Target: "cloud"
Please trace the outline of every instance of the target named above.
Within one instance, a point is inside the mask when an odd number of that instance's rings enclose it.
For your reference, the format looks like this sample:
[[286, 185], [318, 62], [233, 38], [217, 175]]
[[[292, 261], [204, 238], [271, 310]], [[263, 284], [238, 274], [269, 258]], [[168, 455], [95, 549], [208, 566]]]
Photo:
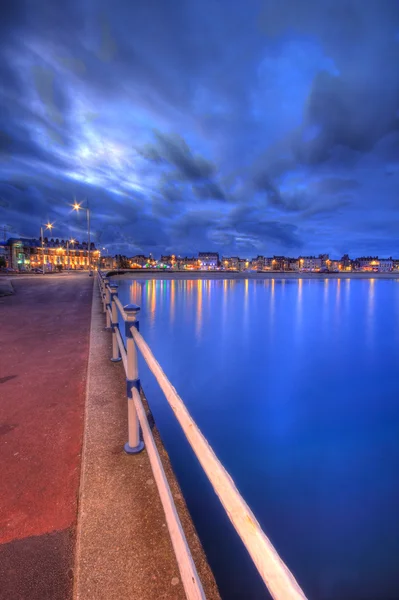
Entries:
[[[34, 236], [45, 216], [57, 220], [59, 235], [84, 234], [84, 222], [69, 214], [72, 196], [91, 198], [94, 235], [117, 250], [172, 251], [175, 244], [182, 253], [213, 246], [221, 252], [256, 252], [335, 251], [353, 240], [358, 249], [357, 230], [359, 223], [369, 235], [370, 253], [387, 246], [373, 231], [377, 204], [381, 222], [393, 222], [396, 212], [399, 160], [399, 7], [391, 0], [332, 2], [285, 0], [281, 2], [205, 2], [120, 1], [116, 10], [111, 0], [83, 3], [73, 0], [63, 6], [41, 0], [29, 11], [22, 2], [8, 3], [0, 24], [0, 99], [2, 110], [0, 121], [0, 221]], [[399, 251], [399, 241], [387, 226], [392, 252]], [[315, 243], [329, 246], [315, 249]]]
[[319, 180], [315, 183], [316, 192], [320, 194], [331, 194], [333, 195], [338, 193], [345, 192], [353, 190], [357, 190], [360, 186], [359, 182], [355, 179], [335, 177], [330, 176]]
[[208, 181], [198, 185], [193, 186], [194, 193], [201, 199], [210, 199], [219, 200], [223, 201], [226, 200], [226, 194], [216, 182]]
[[215, 167], [212, 162], [199, 155], [194, 156], [185, 140], [180, 136], [176, 134], [166, 134], [159, 132], [155, 132], [156, 144], [145, 146], [141, 153], [147, 160], [151, 160], [158, 164], [168, 164], [176, 168], [176, 177], [184, 180], [195, 181], [206, 180], [212, 177], [215, 173]]

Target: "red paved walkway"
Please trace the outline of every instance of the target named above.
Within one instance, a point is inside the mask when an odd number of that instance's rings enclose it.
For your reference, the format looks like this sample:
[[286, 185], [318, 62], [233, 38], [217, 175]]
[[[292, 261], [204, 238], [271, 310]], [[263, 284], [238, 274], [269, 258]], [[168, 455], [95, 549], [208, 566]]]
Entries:
[[0, 299], [0, 579], [0, 600], [64, 600], [71, 597], [74, 538], [80, 470], [80, 455], [82, 441], [93, 279], [86, 274], [79, 275], [34, 277], [11, 280], [17, 294]]

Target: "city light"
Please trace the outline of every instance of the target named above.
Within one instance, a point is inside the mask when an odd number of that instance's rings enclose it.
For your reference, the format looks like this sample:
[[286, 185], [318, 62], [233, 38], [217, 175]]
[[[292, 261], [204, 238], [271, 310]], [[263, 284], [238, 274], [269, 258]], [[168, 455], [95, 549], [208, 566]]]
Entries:
[[[346, 254], [340, 259], [330, 259], [327, 253], [316, 256], [289, 257], [279, 256], [270, 257], [260, 256], [249, 259], [236, 256], [219, 258], [219, 253], [199, 252], [197, 256], [163, 255], [156, 260], [150, 255], [139, 254], [135, 256], [111, 256], [106, 245], [97, 250], [94, 245], [84, 242], [80, 243], [74, 238], [64, 240], [44, 238], [44, 230], [52, 230], [55, 226], [51, 222], [41, 225], [39, 244], [31, 239], [31, 244], [24, 244], [18, 239], [18, 247], [24, 246], [24, 262], [19, 264], [40, 263], [44, 269], [47, 264], [50, 271], [55, 264], [75, 268], [88, 268], [90, 273], [95, 263], [103, 268], [136, 269], [171, 269], [179, 271], [212, 271], [255, 272], [260, 273], [281, 271], [295, 273], [333, 273], [399, 272], [399, 259], [365, 256], [352, 259]], [[88, 219], [88, 240], [90, 229], [89, 216], [90, 212], [89, 207], [75, 202], [77, 207], [86, 211]], [[15, 244], [12, 239], [6, 244], [10, 247]], [[11, 251], [8, 261], [12, 265]], [[52, 259], [57, 255], [57, 263]]]

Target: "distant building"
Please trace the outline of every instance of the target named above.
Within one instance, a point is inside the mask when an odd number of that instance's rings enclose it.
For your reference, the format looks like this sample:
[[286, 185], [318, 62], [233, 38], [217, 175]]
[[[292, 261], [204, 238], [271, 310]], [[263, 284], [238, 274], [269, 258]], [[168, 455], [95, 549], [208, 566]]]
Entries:
[[251, 268], [255, 269], [256, 270], [261, 271], [265, 269], [266, 261], [265, 257], [263, 256], [258, 255], [256, 258], [252, 259], [251, 264]]
[[221, 262], [221, 267], [224, 271], [225, 270], [231, 269], [231, 258], [227, 257], [222, 257]]
[[161, 267], [163, 266], [172, 267], [174, 256], [172, 255], [162, 255], [160, 258], [160, 259], [159, 263]]
[[339, 260], [330, 260], [328, 266], [329, 271], [334, 272], [339, 271], [341, 265]]
[[289, 269], [289, 262], [287, 258], [283, 256], [274, 256], [272, 260], [272, 270], [281, 271], [288, 271]]
[[136, 255], [128, 259], [131, 267], [137, 266], [140, 267], [144, 267], [148, 264], [150, 259], [144, 255]]
[[[7, 260], [7, 265], [11, 268], [23, 271], [28, 271], [35, 268], [42, 268], [44, 263], [47, 269], [51, 271], [57, 268], [64, 269], [82, 269], [89, 268], [88, 246], [86, 242], [82, 242], [56, 239], [46, 237], [43, 241], [43, 248], [40, 239], [28, 238], [10, 238], [5, 244]], [[94, 243], [90, 244], [90, 260], [92, 268], [98, 264], [99, 256], [99, 252], [95, 247]]]
[[356, 270], [364, 271], [368, 272], [369, 271], [377, 271], [379, 267], [380, 263], [378, 257], [373, 257], [370, 256], [366, 257], [361, 257], [357, 258], [353, 261], [353, 265]]
[[348, 254], [344, 254], [340, 261], [341, 269], [342, 270], [347, 270], [347, 271], [352, 269], [352, 261], [349, 257]]
[[8, 267], [8, 254], [7, 250], [6, 243], [0, 242], [0, 267], [1, 265], [2, 264]]
[[218, 267], [219, 265], [219, 255], [218, 253], [210, 252], [199, 252], [198, 257], [198, 258], [201, 262], [201, 267], [205, 269], [214, 269]]
[[178, 257], [177, 261], [177, 265], [179, 269], [192, 270], [200, 268], [199, 261], [200, 260], [195, 257]]
[[115, 258], [111, 256], [102, 256], [100, 259], [100, 268], [103, 270], [112, 270], [117, 268], [117, 266]]
[[239, 259], [238, 267], [239, 271], [245, 271], [249, 269], [250, 267], [250, 261], [247, 259]]
[[331, 261], [329, 259], [329, 254], [321, 254], [320, 253], [319, 258], [321, 261], [321, 268], [324, 269], [328, 269], [328, 267]]
[[305, 257], [300, 257], [299, 261], [300, 263], [300, 270], [305, 271], [319, 271], [322, 267], [323, 263], [323, 259], [321, 257], [309, 256], [303, 256]]
[[393, 270], [393, 259], [391, 258], [387, 258], [389, 259], [379, 259], [379, 266], [378, 270], [381, 272], [389, 272]]
[[300, 266], [299, 259], [289, 259], [288, 262], [288, 267], [290, 271], [299, 271]]
[[231, 269], [234, 270], [239, 270], [240, 258], [238, 257], [231, 257], [230, 262], [231, 260]]

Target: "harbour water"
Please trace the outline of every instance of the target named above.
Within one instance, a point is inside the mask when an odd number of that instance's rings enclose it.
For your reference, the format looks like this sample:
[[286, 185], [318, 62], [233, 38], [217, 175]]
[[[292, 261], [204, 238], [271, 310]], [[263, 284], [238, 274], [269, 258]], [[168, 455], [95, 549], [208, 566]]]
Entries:
[[[119, 295], [123, 303], [133, 302], [141, 306], [140, 329], [163, 368], [278, 551], [311, 600], [388, 600], [399, 599], [399, 280], [194, 280], [161, 280], [135, 281], [120, 279]], [[190, 449], [164, 397], [142, 360], [139, 373], [150, 405], [224, 600], [270, 598]]]

